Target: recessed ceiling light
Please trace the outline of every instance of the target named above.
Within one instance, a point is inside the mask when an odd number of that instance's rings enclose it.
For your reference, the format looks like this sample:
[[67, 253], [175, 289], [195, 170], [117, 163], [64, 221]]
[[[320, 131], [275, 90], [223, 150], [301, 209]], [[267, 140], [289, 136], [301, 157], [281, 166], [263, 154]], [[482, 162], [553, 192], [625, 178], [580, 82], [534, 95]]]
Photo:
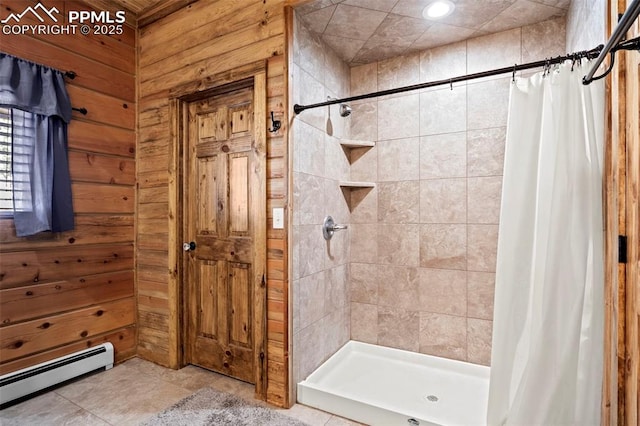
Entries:
[[447, 16], [453, 12], [455, 5], [451, 1], [447, 0], [438, 0], [431, 3], [425, 7], [422, 13], [423, 17], [427, 19], [441, 18]]

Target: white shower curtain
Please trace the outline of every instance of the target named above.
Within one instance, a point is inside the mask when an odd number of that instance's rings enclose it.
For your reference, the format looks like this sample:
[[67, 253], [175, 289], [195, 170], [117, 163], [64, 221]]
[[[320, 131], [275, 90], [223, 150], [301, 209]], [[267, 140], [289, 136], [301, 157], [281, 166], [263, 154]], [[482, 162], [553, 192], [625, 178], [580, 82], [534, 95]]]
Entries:
[[546, 76], [541, 73], [512, 83], [507, 135], [502, 203], [500, 219], [488, 416], [488, 425], [600, 425], [600, 405], [603, 363], [604, 284], [602, 186], [604, 123], [604, 87], [601, 80], [583, 87], [581, 79], [590, 66], [567, 63], [555, 68]]

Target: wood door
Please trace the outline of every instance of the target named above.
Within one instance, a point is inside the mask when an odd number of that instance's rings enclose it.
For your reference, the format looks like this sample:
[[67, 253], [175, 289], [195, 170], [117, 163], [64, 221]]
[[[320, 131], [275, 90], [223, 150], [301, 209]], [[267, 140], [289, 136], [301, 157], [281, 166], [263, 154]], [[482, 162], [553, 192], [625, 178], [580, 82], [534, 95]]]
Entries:
[[188, 253], [186, 273], [188, 323], [186, 341], [186, 361], [250, 383], [261, 381], [263, 353], [265, 288], [263, 238], [266, 229], [265, 190], [264, 144], [256, 141], [256, 131], [254, 125], [254, 87], [252, 85], [222, 92], [187, 104], [187, 148], [185, 152], [185, 203], [184, 240], [195, 242], [196, 248]]

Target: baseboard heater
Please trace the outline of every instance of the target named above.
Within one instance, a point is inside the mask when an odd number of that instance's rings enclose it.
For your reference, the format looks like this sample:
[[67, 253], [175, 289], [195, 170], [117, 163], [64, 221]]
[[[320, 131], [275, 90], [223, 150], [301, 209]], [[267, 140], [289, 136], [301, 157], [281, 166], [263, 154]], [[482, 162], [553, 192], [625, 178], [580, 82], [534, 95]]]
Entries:
[[114, 352], [113, 345], [109, 342], [83, 350], [20, 370], [0, 376], [0, 406], [61, 383], [99, 369], [107, 370], [113, 367], [114, 359]]

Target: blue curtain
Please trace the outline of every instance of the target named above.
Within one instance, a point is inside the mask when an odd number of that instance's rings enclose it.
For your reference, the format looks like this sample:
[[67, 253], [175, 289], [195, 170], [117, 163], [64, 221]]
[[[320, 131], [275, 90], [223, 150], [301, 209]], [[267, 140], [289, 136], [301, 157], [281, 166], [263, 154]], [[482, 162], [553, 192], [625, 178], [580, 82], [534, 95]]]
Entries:
[[[14, 178], [14, 219], [17, 237], [28, 236], [44, 231], [63, 232], [74, 228], [74, 218], [67, 151], [67, 125], [71, 118], [71, 107], [62, 72], [0, 52], [0, 106], [11, 108], [13, 123], [12, 140], [14, 156], [13, 169], [14, 176], [21, 175], [20, 179]], [[17, 163], [16, 158], [28, 159]]]

